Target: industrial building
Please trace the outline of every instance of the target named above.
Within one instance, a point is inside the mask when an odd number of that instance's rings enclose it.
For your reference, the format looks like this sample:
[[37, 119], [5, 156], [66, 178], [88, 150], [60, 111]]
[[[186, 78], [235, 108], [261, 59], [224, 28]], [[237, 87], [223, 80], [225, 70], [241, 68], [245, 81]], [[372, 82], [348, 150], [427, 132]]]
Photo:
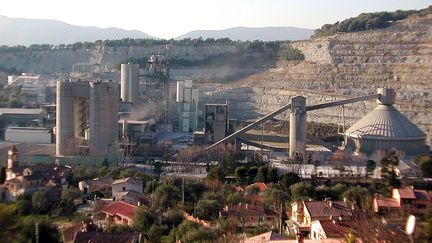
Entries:
[[5, 132], [5, 140], [6, 142], [17, 143], [26, 143], [47, 144], [51, 144], [53, 141], [53, 136], [52, 129], [47, 128], [43, 127], [8, 127]]
[[[289, 154], [291, 158], [301, 158], [306, 159], [307, 151], [307, 113], [316, 110], [346, 105], [351, 103], [375, 99], [377, 100], [378, 107], [368, 114], [344, 133], [345, 139], [345, 149], [369, 156], [376, 152], [387, 153], [394, 149], [403, 155], [415, 155], [428, 151], [426, 144], [426, 135], [416, 126], [398, 111], [393, 105], [396, 99], [396, 94], [393, 89], [379, 88], [377, 93], [349, 99], [307, 106], [305, 97], [299, 96], [293, 97], [290, 104], [287, 104], [228, 136], [219, 140], [220, 139], [214, 138], [215, 143], [207, 148], [208, 149], [234, 138], [260, 125], [285, 111], [290, 110]], [[206, 131], [212, 132], [207, 123], [207, 106], [206, 109]], [[209, 118], [213, 118], [210, 114]], [[221, 134], [214, 132], [214, 134]]]
[[403, 152], [406, 155], [416, 155], [427, 152], [426, 142], [426, 134], [396, 109], [393, 105], [397, 96], [394, 90], [386, 90], [388, 99], [377, 99], [378, 106], [359, 121], [348, 129], [345, 133], [345, 147], [357, 153], [361, 153], [369, 155], [377, 151], [381, 151], [387, 153], [393, 149]]
[[42, 109], [34, 109], [12, 108], [0, 108], [0, 122], [3, 126], [10, 125], [24, 127], [30, 126], [35, 123], [40, 124], [45, 124], [47, 117], [47, 113]]
[[228, 104], [205, 104], [205, 131], [204, 129], [205, 136], [205, 141], [211, 143], [222, 140], [224, 138], [228, 135], [229, 122], [228, 109]]
[[177, 81], [176, 98], [176, 102], [178, 107], [179, 119], [179, 132], [192, 132], [197, 130], [198, 119], [199, 113], [198, 107], [199, 107], [199, 88], [193, 88], [193, 84], [192, 80], [186, 80], [184, 81]]
[[92, 81], [88, 82], [82, 81], [75, 82], [61, 81], [57, 81], [57, 100], [56, 123], [56, 152], [57, 156], [77, 155], [103, 156], [116, 155], [118, 150], [118, 126], [119, 92], [118, 85], [110, 81]]
[[121, 93], [121, 98], [123, 102], [128, 102], [134, 104], [138, 102], [139, 96], [139, 64], [134, 64], [128, 63], [126, 64], [121, 64], [121, 76], [120, 81], [121, 89], [120, 87]]

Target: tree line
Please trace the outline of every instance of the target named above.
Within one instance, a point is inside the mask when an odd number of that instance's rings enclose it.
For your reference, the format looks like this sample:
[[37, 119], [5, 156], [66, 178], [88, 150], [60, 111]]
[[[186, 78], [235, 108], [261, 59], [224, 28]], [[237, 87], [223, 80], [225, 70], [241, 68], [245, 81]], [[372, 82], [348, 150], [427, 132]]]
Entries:
[[428, 8], [416, 11], [417, 10], [397, 10], [393, 12], [387, 12], [363, 13], [355, 17], [344, 20], [340, 22], [339, 21], [333, 24], [326, 24], [321, 27], [314, 32], [314, 37], [319, 37], [330, 36], [340, 32], [355, 32], [383, 28], [390, 26], [392, 22], [405, 19], [412, 16], [423, 16], [432, 12], [432, 7], [428, 7]]

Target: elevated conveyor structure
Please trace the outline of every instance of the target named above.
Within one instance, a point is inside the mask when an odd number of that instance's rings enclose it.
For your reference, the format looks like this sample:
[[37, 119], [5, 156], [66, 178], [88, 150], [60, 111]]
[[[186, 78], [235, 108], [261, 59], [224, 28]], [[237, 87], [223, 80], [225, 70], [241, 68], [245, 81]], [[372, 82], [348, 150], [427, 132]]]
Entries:
[[260, 125], [266, 121], [269, 120], [285, 111], [290, 110], [290, 120], [289, 153], [290, 157], [297, 156], [300, 154], [305, 154], [306, 148], [306, 130], [307, 122], [306, 124], [307, 111], [311, 111], [321, 109], [338, 106], [358, 102], [375, 99], [382, 100], [386, 100], [386, 93], [394, 93], [394, 91], [389, 92], [388, 89], [378, 89], [378, 93], [369, 95], [343, 100], [325, 103], [314, 105], [306, 106], [306, 98], [299, 96], [293, 97], [290, 104], [285, 105], [278, 109], [268, 114], [234, 133], [218, 141], [206, 148], [206, 149], [210, 149], [222, 143], [230, 141], [240, 135]]

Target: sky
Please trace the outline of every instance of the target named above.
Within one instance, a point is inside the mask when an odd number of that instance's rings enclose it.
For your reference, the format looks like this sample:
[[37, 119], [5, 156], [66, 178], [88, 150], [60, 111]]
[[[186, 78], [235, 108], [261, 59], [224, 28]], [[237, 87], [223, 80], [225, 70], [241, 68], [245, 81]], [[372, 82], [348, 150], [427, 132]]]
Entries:
[[420, 9], [432, 5], [432, 0], [212, 0], [167, 0], [161, 1], [133, 0], [7, 0], [1, 2], [0, 15], [13, 18], [50, 19], [58, 20], [75, 25], [104, 27], [116, 27], [131, 30], [135, 29], [156, 37], [168, 39], [173, 38], [193, 30], [216, 30], [242, 26], [247, 27], [290, 26], [316, 29], [327, 23], [333, 23], [337, 21], [356, 16], [363, 12], [391, 11], [399, 9]]

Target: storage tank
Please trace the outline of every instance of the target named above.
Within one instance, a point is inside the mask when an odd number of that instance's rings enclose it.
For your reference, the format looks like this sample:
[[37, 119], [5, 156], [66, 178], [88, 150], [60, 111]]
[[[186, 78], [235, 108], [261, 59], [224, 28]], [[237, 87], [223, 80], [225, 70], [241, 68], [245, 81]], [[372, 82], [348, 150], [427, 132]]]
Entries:
[[383, 96], [377, 100], [378, 106], [345, 132], [345, 146], [358, 153], [363, 153], [369, 155], [375, 152], [382, 152], [387, 153], [394, 149], [406, 155], [416, 155], [422, 153], [427, 152], [426, 139], [426, 134], [401, 113], [393, 106], [396, 96], [394, 90], [384, 89], [377, 90]]
[[184, 93], [183, 94], [184, 86], [184, 82], [182, 81], [177, 81], [176, 98], [176, 102], [179, 103], [183, 102], [184, 100], [184, 95], [183, 97]]
[[131, 92], [132, 72], [132, 66], [129, 64], [121, 64], [121, 81], [120, 79], [121, 85], [121, 98], [123, 102], [132, 102], [131, 99]]

